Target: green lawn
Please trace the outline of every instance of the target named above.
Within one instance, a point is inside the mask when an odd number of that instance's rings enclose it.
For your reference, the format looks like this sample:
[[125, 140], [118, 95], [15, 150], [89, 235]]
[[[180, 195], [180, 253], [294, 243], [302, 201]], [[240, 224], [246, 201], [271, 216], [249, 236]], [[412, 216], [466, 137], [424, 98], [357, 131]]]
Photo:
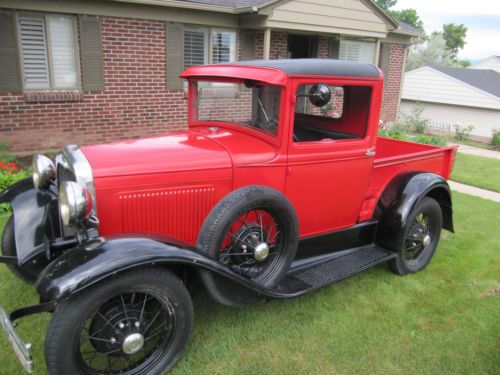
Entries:
[[[223, 307], [209, 301], [203, 292], [197, 292], [194, 299], [196, 319], [192, 340], [185, 354], [171, 373], [175, 375], [194, 374], [419, 374], [497, 374], [500, 367], [500, 261], [500, 204], [461, 194], [454, 193], [456, 235], [443, 232], [442, 241], [431, 264], [421, 273], [405, 277], [394, 276], [382, 265], [311, 295], [290, 301], [274, 301], [253, 306], [241, 310]], [[9, 310], [38, 301], [32, 288], [17, 282], [2, 265], [0, 269], [0, 303]], [[33, 343], [35, 348], [36, 374], [44, 374], [43, 353], [44, 332], [49, 315], [25, 318], [19, 326], [22, 335]], [[5, 339], [0, 337], [0, 373], [14, 375], [22, 373]]]
[[500, 160], [465, 154], [458, 152], [456, 158], [455, 165], [450, 179], [455, 181], [493, 191], [500, 192]]

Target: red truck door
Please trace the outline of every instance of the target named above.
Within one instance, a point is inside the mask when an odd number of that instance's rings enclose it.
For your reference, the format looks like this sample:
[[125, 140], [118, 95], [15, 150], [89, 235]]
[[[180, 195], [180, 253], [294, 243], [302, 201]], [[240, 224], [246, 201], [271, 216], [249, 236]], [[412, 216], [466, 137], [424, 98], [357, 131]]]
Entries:
[[[294, 84], [295, 100], [293, 113], [291, 117], [288, 153], [288, 164], [285, 189], [286, 194], [296, 209], [299, 217], [300, 233], [302, 237], [331, 231], [351, 226], [356, 223], [368, 188], [374, 155], [375, 135], [370, 132], [371, 123], [375, 122], [375, 132], [377, 127], [374, 113], [369, 113], [372, 106], [377, 117], [379, 104], [373, 94], [374, 87], [366, 83], [358, 83], [351, 81], [322, 81], [301, 81]], [[311, 86], [318, 83], [328, 84], [332, 93], [330, 103], [320, 108], [313, 106], [306, 95]]]

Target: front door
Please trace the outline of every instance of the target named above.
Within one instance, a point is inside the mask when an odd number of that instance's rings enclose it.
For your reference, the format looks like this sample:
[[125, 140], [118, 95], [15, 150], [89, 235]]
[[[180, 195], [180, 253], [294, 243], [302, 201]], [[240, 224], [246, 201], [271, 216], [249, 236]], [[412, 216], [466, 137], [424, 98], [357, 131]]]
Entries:
[[[293, 92], [298, 93], [292, 118], [293, 135], [290, 131], [288, 154], [288, 164], [285, 191], [298, 213], [301, 237], [323, 233], [348, 227], [356, 223], [366, 194], [372, 168], [373, 156], [370, 148], [374, 146], [375, 139], [368, 131], [373, 88], [349, 81], [337, 82], [323, 80], [319, 82], [309, 81], [296, 82]], [[329, 103], [319, 108], [312, 105], [308, 97], [304, 95], [314, 83], [326, 83], [330, 88], [332, 95]]]

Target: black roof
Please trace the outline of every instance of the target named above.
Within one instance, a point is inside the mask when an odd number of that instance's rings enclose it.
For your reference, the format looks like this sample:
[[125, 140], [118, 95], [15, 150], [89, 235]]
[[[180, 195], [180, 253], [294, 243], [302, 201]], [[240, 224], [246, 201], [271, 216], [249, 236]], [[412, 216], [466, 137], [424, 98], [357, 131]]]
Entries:
[[231, 65], [252, 66], [274, 68], [280, 70], [289, 75], [309, 75], [342, 76], [367, 77], [373, 77], [377, 78], [380, 76], [379, 71], [374, 65], [365, 63], [351, 61], [328, 59], [291, 59], [269, 60], [240, 61], [229, 64]]
[[498, 97], [500, 97], [500, 73], [490, 69], [476, 69], [462, 68], [444, 67], [432, 66], [432, 68], [461, 81]]

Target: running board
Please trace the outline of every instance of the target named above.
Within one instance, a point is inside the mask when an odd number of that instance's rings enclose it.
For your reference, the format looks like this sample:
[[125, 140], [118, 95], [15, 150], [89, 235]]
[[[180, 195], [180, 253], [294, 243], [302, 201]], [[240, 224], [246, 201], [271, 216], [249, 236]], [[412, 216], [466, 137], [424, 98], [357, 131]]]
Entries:
[[294, 262], [291, 267], [287, 275], [276, 288], [274, 292], [291, 297], [302, 295], [339, 281], [394, 258], [397, 254], [384, 249], [376, 245], [372, 244], [358, 248], [335, 253], [328, 256], [321, 256], [309, 259]]

